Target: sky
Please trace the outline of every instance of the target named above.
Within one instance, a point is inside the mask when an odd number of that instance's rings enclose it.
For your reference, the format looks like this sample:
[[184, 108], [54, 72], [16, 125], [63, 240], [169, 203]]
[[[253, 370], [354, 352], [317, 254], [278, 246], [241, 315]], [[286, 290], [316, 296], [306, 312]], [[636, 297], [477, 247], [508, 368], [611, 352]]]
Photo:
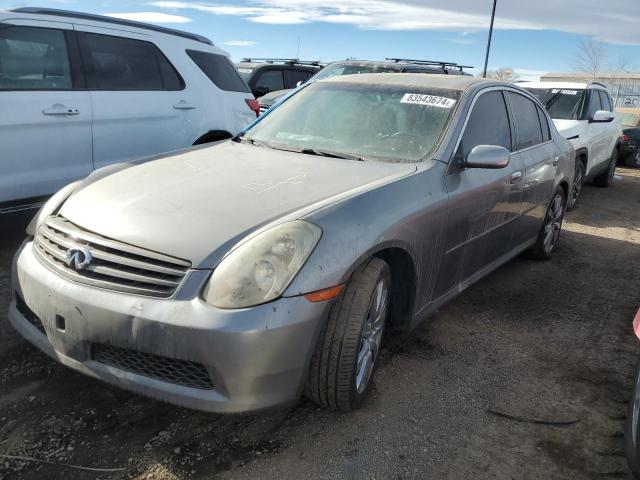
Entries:
[[[348, 58], [371, 59], [394, 57], [451, 61], [476, 67], [471, 73], [479, 72], [483, 66], [491, 9], [493, 0], [239, 0], [189, 1], [147, 0], [35, 0], [35, 4], [16, 0], [0, 0], [0, 10], [26, 6], [39, 6], [111, 15], [186, 30], [208, 36], [218, 46], [229, 52], [235, 61], [245, 57], [278, 57], [328, 61]], [[622, 64], [628, 69], [640, 72], [640, 0], [498, 0], [489, 68], [512, 67], [522, 79], [536, 79], [547, 71], [573, 71], [581, 42], [589, 39], [602, 43], [607, 56], [609, 69], [618, 69]]]

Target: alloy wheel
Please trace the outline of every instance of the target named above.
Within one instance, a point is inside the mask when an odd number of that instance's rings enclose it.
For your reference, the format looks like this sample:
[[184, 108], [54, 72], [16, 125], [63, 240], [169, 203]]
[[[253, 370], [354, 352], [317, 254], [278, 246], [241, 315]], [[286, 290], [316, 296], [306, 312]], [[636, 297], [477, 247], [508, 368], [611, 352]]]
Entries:
[[543, 235], [543, 242], [545, 253], [550, 254], [555, 247], [561, 229], [564, 212], [564, 198], [562, 194], [556, 193], [547, 212]]
[[584, 180], [584, 167], [580, 163], [576, 168], [574, 181], [573, 188], [571, 194], [570, 204], [572, 208], [577, 201], [581, 192], [583, 186]]
[[360, 346], [357, 359], [355, 384], [357, 392], [361, 393], [366, 389], [372, 374], [374, 365], [378, 355], [383, 334], [386, 317], [388, 297], [388, 288], [386, 280], [382, 279], [378, 283], [375, 288], [370, 302], [368, 311], [363, 328], [361, 336]]

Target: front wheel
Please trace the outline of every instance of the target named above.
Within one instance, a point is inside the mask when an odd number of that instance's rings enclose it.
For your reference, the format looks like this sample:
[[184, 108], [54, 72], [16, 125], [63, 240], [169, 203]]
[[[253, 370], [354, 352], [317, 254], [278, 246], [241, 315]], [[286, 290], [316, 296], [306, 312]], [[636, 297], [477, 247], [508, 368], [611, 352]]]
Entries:
[[360, 408], [370, 390], [384, 331], [390, 299], [390, 271], [386, 261], [373, 257], [367, 264], [355, 271], [339, 300], [332, 307], [328, 319], [319, 336], [317, 346], [311, 361], [305, 387], [305, 394], [312, 400], [325, 407], [345, 412]]
[[529, 257], [538, 260], [547, 260], [551, 258], [552, 253], [556, 246], [558, 241], [564, 217], [566, 204], [564, 189], [559, 186], [555, 191], [549, 206], [547, 210], [543, 224], [539, 232], [536, 242], [532, 248], [527, 252]]
[[604, 188], [609, 187], [613, 180], [614, 175], [617, 162], [618, 152], [616, 148], [612, 154], [607, 170], [601, 174], [594, 178], [593, 182], [596, 186]]
[[573, 189], [572, 187], [567, 204], [567, 209], [572, 209], [576, 204], [581, 192], [583, 186], [585, 175], [585, 167], [583, 162], [579, 160], [576, 161]]

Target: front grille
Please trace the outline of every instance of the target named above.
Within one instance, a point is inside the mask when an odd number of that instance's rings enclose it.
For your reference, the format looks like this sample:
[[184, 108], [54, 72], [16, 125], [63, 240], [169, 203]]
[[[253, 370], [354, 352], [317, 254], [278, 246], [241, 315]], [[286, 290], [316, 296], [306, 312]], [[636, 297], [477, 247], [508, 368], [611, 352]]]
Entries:
[[[40, 259], [53, 270], [66, 277], [77, 282], [107, 289], [154, 297], [170, 297], [176, 290], [191, 266], [190, 262], [136, 247], [86, 231], [60, 216], [53, 216], [47, 218], [38, 231], [34, 241], [34, 249]], [[89, 251], [92, 259], [84, 268], [77, 268], [67, 257], [67, 252], [75, 248], [81, 248]]]
[[93, 344], [91, 353], [92, 359], [101, 363], [133, 373], [170, 383], [193, 388], [204, 389], [214, 389], [210, 377], [204, 366], [198, 363], [155, 355], [118, 347], [101, 344]]
[[47, 335], [43, 324], [39, 317], [27, 306], [25, 302], [20, 295], [16, 291], [15, 295], [16, 301], [16, 307], [19, 312], [26, 318], [28, 322], [38, 329], [41, 333]]

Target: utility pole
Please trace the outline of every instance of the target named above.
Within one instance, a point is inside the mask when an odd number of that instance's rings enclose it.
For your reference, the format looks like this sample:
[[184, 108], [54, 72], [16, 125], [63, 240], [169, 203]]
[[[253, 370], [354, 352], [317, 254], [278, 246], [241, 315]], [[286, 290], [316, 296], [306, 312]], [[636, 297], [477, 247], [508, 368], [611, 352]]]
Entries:
[[490, 26], [487, 44], [484, 66], [482, 78], [486, 78], [489, 55], [492, 37], [496, 8], [497, 0], [493, 0], [493, 7], [491, 17]]

